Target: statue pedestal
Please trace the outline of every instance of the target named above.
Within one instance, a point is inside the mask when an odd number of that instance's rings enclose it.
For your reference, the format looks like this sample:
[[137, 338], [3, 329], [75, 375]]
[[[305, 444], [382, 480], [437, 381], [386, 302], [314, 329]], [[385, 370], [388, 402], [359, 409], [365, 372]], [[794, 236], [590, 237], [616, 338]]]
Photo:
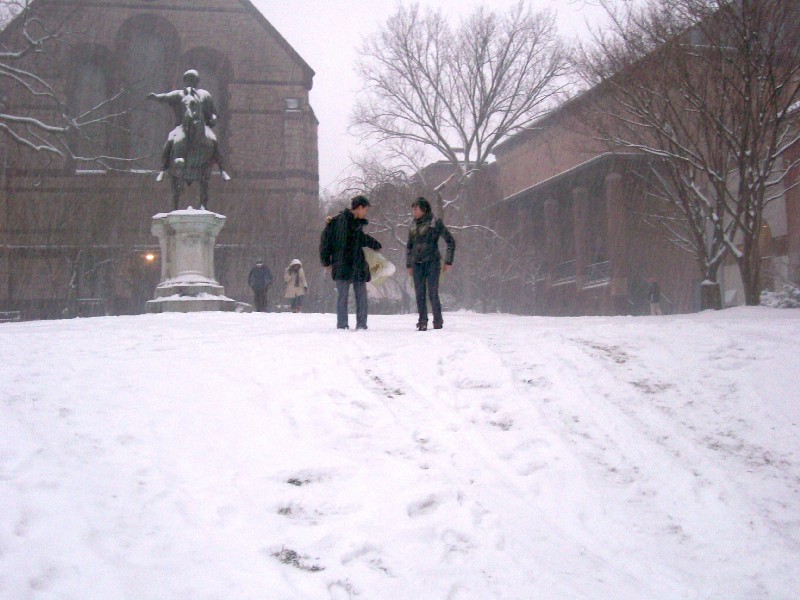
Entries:
[[145, 304], [148, 313], [169, 312], [225, 311], [242, 310], [245, 306], [225, 296], [223, 287], [214, 278], [214, 249], [215, 241], [225, 222], [224, 216], [205, 210], [190, 209], [178, 210], [168, 213], [160, 213], [153, 216], [151, 231], [159, 240], [161, 252], [161, 281], [155, 290], [155, 298]]

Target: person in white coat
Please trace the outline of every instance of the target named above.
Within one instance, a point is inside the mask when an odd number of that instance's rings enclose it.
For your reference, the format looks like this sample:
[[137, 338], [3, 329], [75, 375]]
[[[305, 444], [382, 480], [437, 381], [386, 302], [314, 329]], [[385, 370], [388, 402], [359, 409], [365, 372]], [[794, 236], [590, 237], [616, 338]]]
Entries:
[[308, 287], [301, 261], [298, 259], [293, 259], [290, 264], [285, 270], [284, 279], [286, 286], [284, 297], [290, 301], [290, 305], [292, 312], [298, 313], [301, 309], [303, 300]]

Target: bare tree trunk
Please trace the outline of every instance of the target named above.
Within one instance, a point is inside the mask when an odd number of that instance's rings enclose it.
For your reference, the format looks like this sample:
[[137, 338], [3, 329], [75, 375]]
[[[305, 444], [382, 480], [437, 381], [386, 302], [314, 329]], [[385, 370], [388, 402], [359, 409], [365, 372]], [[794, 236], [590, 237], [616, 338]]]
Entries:
[[744, 289], [745, 299], [745, 304], [749, 306], [756, 306], [760, 304], [761, 288], [761, 258], [755, 245], [755, 251], [751, 250], [747, 259], [742, 259], [739, 263], [740, 272]]
[[710, 265], [706, 262], [700, 262], [700, 270], [704, 277], [700, 289], [700, 310], [720, 310], [723, 308], [721, 287], [717, 279], [718, 265]]

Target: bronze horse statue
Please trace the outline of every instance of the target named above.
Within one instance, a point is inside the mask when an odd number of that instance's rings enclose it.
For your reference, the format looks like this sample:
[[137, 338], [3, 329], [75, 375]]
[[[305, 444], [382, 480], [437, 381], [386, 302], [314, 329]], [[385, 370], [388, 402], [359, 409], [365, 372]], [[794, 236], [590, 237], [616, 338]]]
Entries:
[[166, 93], [149, 93], [146, 98], [170, 105], [175, 112], [175, 127], [170, 133], [163, 149], [161, 158], [162, 166], [156, 180], [161, 181], [168, 172], [171, 176], [173, 199], [173, 209], [177, 211], [180, 196], [185, 186], [199, 181], [201, 209], [208, 207], [208, 186], [212, 162], [216, 162], [223, 180], [228, 181], [230, 177], [225, 170], [216, 137], [211, 129], [217, 124], [217, 117], [213, 99], [209, 92], [199, 88], [199, 74], [191, 68], [183, 74], [183, 88]]
[[171, 179], [173, 210], [178, 210], [179, 200], [185, 186], [191, 186], [194, 182], [199, 182], [200, 208], [207, 208], [209, 199], [208, 191], [212, 162], [216, 162], [222, 171], [223, 178], [229, 179], [220, 164], [217, 138], [205, 123], [200, 100], [191, 88], [181, 100], [181, 125], [170, 134], [171, 144], [169, 163], [169, 172]]

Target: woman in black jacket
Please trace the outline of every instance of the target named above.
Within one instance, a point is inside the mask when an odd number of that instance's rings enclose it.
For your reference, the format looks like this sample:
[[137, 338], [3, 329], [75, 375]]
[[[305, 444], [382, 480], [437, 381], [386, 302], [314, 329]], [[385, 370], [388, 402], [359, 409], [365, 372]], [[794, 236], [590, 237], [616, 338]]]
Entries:
[[438, 288], [441, 265], [441, 257], [438, 247], [440, 237], [445, 240], [446, 248], [444, 271], [448, 271], [454, 261], [455, 241], [441, 219], [433, 217], [430, 203], [421, 196], [412, 203], [412, 212], [413, 220], [410, 227], [407, 245], [406, 264], [409, 273], [413, 278], [419, 315], [417, 326], [418, 331], [427, 331], [428, 316], [426, 302], [426, 291], [430, 298], [433, 315], [433, 328], [440, 329], [444, 326]]

